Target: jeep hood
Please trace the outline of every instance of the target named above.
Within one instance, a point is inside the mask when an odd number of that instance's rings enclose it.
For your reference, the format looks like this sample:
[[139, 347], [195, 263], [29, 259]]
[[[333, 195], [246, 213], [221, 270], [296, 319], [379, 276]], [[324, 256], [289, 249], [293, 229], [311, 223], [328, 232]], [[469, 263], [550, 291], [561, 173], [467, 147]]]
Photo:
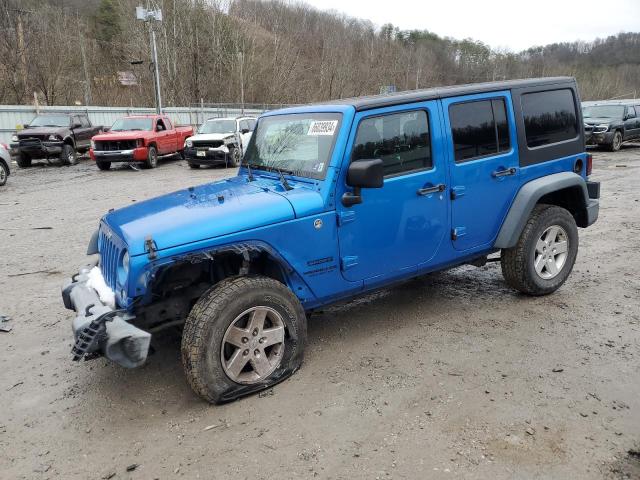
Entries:
[[103, 220], [115, 233], [124, 239], [132, 256], [145, 253], [144, 241], [147, 236], [152, 236], [158, 250], [208, 239], [285, 221], [294, 218], [294, 211], [290, 201], [280, 194], [270, 189], [256, 185], [256, 182], [247, 183], [245, 176], [224, 180], [179, 191], [145, 201], [108, 213]]

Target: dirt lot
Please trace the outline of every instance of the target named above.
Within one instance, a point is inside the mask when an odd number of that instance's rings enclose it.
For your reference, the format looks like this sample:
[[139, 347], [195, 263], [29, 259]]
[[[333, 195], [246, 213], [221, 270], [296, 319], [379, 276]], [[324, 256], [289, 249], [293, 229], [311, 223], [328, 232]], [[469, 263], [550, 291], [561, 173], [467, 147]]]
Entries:
[[72, 365], [69, 353], [71, 345], [70, 312], [63, 310], [59, 285], [85, 261], [86, 244], [101, 214], [111, 208], [234, 173], [225, 169], [189, 170], [183, 162], [162, 163], [156, 171], [119, 170], [101, 173], [87, 160], [74, 167], [48, 166], [17, 170], [0, 193], [0, 314], [12, 316], [13, 331], [0, 334], [2, 353], [0, 395], [0, 478], [74, 478], [83, 479], [118, 478], [444, 478], [640, 478], [640, 190], [640, 145], [612, 154], [597, 152], [593, 177], [604, 183], [599, 223], [581, 232], [581, 248], [574, 272], [562, 290], [547, 298], [527, 298], [506, 289], [497, 263], [482, 268], [464, 267], [429, 276], [314, 315], [309, 319], [309, 343], [305, 364], [297, 374], [272, 390], [223, 406], [207, 406], [192, 394], [182, 374], [177, 336], [164, 335], [145, 368], [127, 371], [101, 359]]

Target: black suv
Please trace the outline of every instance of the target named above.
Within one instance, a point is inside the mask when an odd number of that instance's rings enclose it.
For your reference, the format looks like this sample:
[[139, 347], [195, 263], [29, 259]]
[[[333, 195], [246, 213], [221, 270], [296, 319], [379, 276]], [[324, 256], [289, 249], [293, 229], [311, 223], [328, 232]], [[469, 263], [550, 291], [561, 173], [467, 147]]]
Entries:
[[93, 126], [85, 113], [57, 113], [39, 115], [34, 118], [29, 125], [25, 125], [24, 129], [14, 134], [11, 140], [11, 154], [16, 157], [17, 164], [23, 168], [31, 166], [32, 160], [41, 159], [59, 158], [64, 165], [72, 165], [77, 164], [77, 153], [84, 153], [89, 150], [91, 138], [103, 130], [103, 126]]
[[586, 145], [604, 145], [611, 151], [618, 151], [623, 142], [640, 139], [640, 100], [613, 100], [609, 101], [588, 102], [582, 104], [585, 134]]

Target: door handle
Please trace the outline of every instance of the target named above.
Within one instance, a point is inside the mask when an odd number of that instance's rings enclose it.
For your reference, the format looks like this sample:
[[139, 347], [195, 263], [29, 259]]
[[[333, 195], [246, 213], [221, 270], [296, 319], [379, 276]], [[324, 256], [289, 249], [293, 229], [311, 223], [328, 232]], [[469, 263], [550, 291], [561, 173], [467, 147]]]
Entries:
[[443, 192], [445, 190], [446, 186], [443, 184], [439, 184], [431, 187], [422, 188], [417, 191], [417, 194], [421, 196], [426, 196], [435, 193]]
[[497, 170], [493, 172], [492, 173], [492, 177], [497, 178], [514, 175], [516, 172], [516, 168], [512, 167], [507, 169], [501, 170]]

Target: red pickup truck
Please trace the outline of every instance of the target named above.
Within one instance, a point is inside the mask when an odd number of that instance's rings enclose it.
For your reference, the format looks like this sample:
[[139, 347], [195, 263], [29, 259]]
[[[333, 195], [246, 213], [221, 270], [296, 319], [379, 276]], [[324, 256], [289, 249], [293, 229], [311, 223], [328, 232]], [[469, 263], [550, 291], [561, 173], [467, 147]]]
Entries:
[[189, 126], [175, 126], [167, 116], [161, 115], [141, 115], [139, 116], [128, 116], [116, 120], [108, 132], [94, 136], [91, 140], [90, 156], [96, 163], [100, 170], [109, 170], [112, 162], [143, 162], [144, 168], [156, 168], [159, 156], [177, 154], [183, 155], [185, 139], [193, 134], [193, 128]]

